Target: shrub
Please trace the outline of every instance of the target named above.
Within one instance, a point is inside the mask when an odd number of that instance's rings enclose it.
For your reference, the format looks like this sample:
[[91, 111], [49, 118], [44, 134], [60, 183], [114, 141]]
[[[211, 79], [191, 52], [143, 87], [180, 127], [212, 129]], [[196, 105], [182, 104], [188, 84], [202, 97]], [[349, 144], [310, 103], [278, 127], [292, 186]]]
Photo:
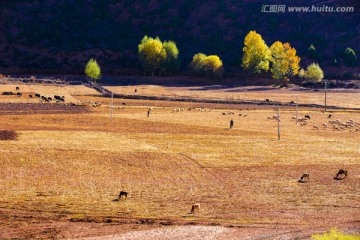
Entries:
[[15, 131], [9, 130], [0, 130], [0, 140], [17, 140], [18, 135]]
[[346, 235], [344, 234], [340, 231], [335, 228], [333, 230], [332, 228], [329, 232], [322, 234], [318, 234], [312, 235], [312, 239], [315, 240], [360, 240], [360, 236], [358, 235]]
[[298, 73], [299, 78], [304, 79], [305, 77], [305, 70], [302, 68], [301, 68]]
[[314, 63], [311, 63], [307, 68], [307, 69], [305, 73], [305, 77], [308, 81], [315, 82], [319, 82], [323, 79], [324, 75], [323, 71], [322, 70], [318, 64]]

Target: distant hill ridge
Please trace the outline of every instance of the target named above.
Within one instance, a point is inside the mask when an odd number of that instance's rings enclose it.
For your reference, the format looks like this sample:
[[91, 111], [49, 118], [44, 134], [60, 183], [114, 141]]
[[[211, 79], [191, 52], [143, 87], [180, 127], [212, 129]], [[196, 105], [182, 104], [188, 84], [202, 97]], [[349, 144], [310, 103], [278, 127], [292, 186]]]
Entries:
[[314, 60], [307, 56], [307, 50], [312, 43], [321, 56], [320, 66], [332, 66], [335, 58], [343, 66], [341, 55], [346, 47], [352, 47], [360, 57], [360, 2], [356, 0], [340, 1], [325, 0], [295, 1], [271, 1], [270, 5], [305, 6], [354, 7], [354, 12], [346, 13], [291, 13], [287, 11], [276, 13], [269, 12], [269, 8], [262, 3], [248, 0], [203, 1], [197, 0], [168, 1], [154, 0], [126, 0], [122, 1], [108, 0], [98, 1], [88, 0], [42, 1], [19, 1], [0, 1], [0, 71], [11, 73], [65, 73], [76, 74], [82, 73], [86, 62], [92, 57], [96, 58], [104, 74], [132, 74], [140, 68], [137, 58], [137, 46], [144, 35], [158, 36], [163, 40], [172, 40], [176, 42], [179, 49], [182, 62], [182, 70], [185, 70], [193, 55], [199, 52], [219, 55], [223, 61], [225, 68], [240, 67], [244, 37], [251, 30], [255, 30], [262, 35], [269, 47], [274, 41], [290, 42], [297, 50], [303, 67]]

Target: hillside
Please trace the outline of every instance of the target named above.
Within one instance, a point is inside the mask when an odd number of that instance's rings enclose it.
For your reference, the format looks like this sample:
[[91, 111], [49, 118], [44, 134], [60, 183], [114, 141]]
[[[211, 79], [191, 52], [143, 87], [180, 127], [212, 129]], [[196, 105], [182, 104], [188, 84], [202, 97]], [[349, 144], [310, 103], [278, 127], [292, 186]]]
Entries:
[[[341, 54], [346, 47], [352, 47], [359, 55], [360, 27], [360, 4], [357, 0], [337, 1], [330, 0], [288, 1], [287, 6], [349, 6], [355, 9], [353, 13], [261, 13], [263, 3], [246, 0], [202, 1], [198, 0], [168, 1], [153, 0], [139, 1], [129, 1], [103, 0], [100, 5], [97, 1], [87, 0], [77, 1], [73, 0], [59, 1], [50, 0], [20, 1], [0, 1], [0, 70], [4, 73], [68, 73], [77, 74], [83, 72], [83, 68], [90, 57], [95, 57], [101, 65], [104, 75], [132, 73], [140, 66], [137, 60], [137, 46], [143, 35], [158, 36], [163, 40], [174, 40], [178, 46], [184, 70], [194, 54], [200, 52], [219, 55], [224, 63], [225, 67], [240, 66], [244, 37], [251, 30], [255, 30], [261, 34], [268, 45], [277, 40], [291, 43], [298, 51], [303, 65], [312, 61], [306, 55], [308, 47], [313, 43], [319, 53], [323, 54], [322, 66], [330, 66], [335, 57], [341, 62]], [[270, 4], [285, 4], [280, 1], [274, 0]]]

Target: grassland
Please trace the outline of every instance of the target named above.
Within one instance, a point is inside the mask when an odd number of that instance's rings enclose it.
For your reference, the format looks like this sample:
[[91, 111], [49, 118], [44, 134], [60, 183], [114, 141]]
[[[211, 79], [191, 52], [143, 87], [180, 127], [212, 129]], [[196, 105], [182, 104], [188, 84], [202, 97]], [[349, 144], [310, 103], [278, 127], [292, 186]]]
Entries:
[[[221, 86], [209, 86], [177, 87], [170, 87], [150, 85], [138, 85], [136, 86], [111, 86], [105, 87], [109, 90], [119, 94], [130, 95], [160, 96], [169, 97], [188, 97], [201, 99], [238, 100], [252, 101], [253, 100], [263, 100], [268, 99], [272, 101], [288, 103], [292, 101], [296, 102], [296, 97], [297, 95], [299, 104], [313, 104], [324, 105], [324, 89], [320, 89], [319, 91], [293, 86], [294, 88], [289, 90], [289, 88], [281, 88], [270, 86], [227, 87]], [[355, 89], [327, 89], [327, 105], [350, 108], [360, 108], [360, 103], [358, 100], [360, 96], [360, 91]], [[135, 93], [135, 88], [138, 91]]]
[[[115, 99], [115, 105], [121, 107], [114, 110], [113, 118], [110, 119], [109, 99], [85, 96], [93, 91], [82, 87], [72, 89], [56, 90], [66, 92], [77, 101], [101, 101], [103, 105], [82, 113], [1, 115], [0, 128], [14, 130], [18, 133], [17, 141], [0, 141], [0, 222], [1, 226], [0, 237], [72, 237], [104, 234], [104, 232], [78, 231], [74, 230], [75, 221], [94, 223], [99, 222], [102, 228], [109, 228], [107, 224], [126, 223], [166, 221], [171, 225], [192, 224], [211, 224], [228, 226], [294, 229], [326, 229], [335, 227], [359, 231], [360, 201], [360, 132], [342, 131], [321, 127], [322, 123], [327, 122], [328, 113], [324, 113], [319, 109], [300, 109], [300, 116], [311, 115], [308, 125], [300, 128], [291, 117], [295, 115], [293, 108], [281, 109], [281, 140], [277, 140], [277, 121], [266, 119], [275, 113], [272, 107], [169, 102]], [[289, 101], [298, 92], [283, 89], [284, 93], [267, 97], [267, 91], [251, 92], [249, 99], [272, 98], [281, 101]], [[336, 104], [344, 106], [344, 101], [354, 107], [360, 103], [354, 98], [359, 92], [338, 94], [331, 100]], [[345, 111], [332, 111], [332, 119], [360, 121], [360, 112]], [[348, 168], [350, 177], [338, 182], [332, 178], [340, 168]], [[223, 98], [232, 93], [208, 90], [192, 93], [204, 98], [220, 93]], [[32, 85], [32, 92], [44, 91], [44, 95], [56, 91], [40, 85]], [[130, 194], [127, 200], [112, 202], [122, 189]], [[192, 204], [201, 202], [201, 211], [194, 215], [188, 214]], [[304, 172], [310, 172], [310, 182], [303, 184], [296, 181]], [[196, 107], [191, 110], [173, 112], [173, 108]], [[13, 101], [16, 97], [0, 96], [0, 101]], [[2, 85], [0, 91], [9, 91], [13, 86]], [[234, 118], [234, 129], [229, 129], [229, 120]], [[148, 108], [152, 108], [150, 118], [146, 116]], [[235, 115], [222, 115], [232, 110]], [[212, 110], [200, 111], [201, 106]], [[319, 126], [319, 130], [313, 129], [313, 125]], [[239, 113], [248, 115], [239, 117]], [[160, 87], [148, 86], [152, 89]]]

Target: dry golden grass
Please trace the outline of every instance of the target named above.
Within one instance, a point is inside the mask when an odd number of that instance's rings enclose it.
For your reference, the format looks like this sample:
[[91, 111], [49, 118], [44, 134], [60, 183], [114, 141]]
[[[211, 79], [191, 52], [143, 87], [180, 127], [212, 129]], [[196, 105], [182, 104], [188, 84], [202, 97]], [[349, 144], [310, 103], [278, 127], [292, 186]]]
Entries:
[[[274, 114], [273, 109], [239, 110], [230, 105], [236, 115], [222, 115], [230, 111], [225, 105], [205, 105], [212, 111], [202, 112], [197, 108], [190, 111], [173, 112], [174, 106], [191, 106], [191, 103], [171, 103], [154, 101], [152, 112], [148, 119], [146, 112], [153, 101], [115, 100], [119, 107], [122, 101], [129, 102], [123, 109], [116, 109], [111, 122], [107, 105], [91, 109], [90, 113], [68, 114], [4, 115], [0, 124], [0, 129], [15, 129], [19, 134], [18, 141], [0, 142], [0, 208], [39, 212], [64, 216], [68, 219], [86, 216], [99, 216], [113, 218], [132, 217], [161, 218], [239, 224], [276, 224], [331, 227], [335, 224], [356, 224], [360, 211], [358, 204], [360, 200], [360, 132], [340, 131], [321, 128], [321, 124], [328, 121], [327, 114], [316, 110], [301, 110], [300, 115], [311, 114], [311, 119], [307, 126], [301, 127], [291, 119], [296, 114], [290, 109], [281, 109], [281, 140], [277, 140], [277, 122], [266, 118]], [[360, 113], [353, 111], [332, 112], [332, 119], [360, 121]], [[340, 168], [347, 168], [350, 174], [347, 179], [340, 181], [332, 179]], [[191, 205], [197, 202], [201, 203], [202, 210], [194, 216], [189, 214]], [[122, 189], [129, 193], [128, 199], [112, 203]], [[303, 184], [296, 181], [304, 172], [310, 172], [310, 182]], [[85, 96], [77, 99], [99, 100], [106, 104], [110, 99], [92, 98]], [[234, 128], [229, 130], [229, 122], [232, 117], [235, 123]], [[313, 125], [319, 126], [320, 130], [312, 130]], [[247, 109], [243, 105], [236, 108]], [[239, 112], [248, 116], [238, 116]]]
[[[186, 97], [206, 99], [217, 99], [240, 100], [245, 100], [249, 101], [254, 100], [262, 100], [269, 99], [272, 101], [287, 102], [296, 101], [296, 97], [298, 94], [299, 103], [304, 104], [324, 104], [324, 91], [315, 92], [310, 90], [298, 89], [291, 89], [271, 87], [259, 87], [257, 86], [229, 88], [225, 87], [214, 88], [202, 87], [168, 87], [141, 85], [123, 87], [115, 86], [105, 87], [115, 93], [133, 95], [159, 96], [174, 97]], [[328, 89], [327, 98], [327, 106], [334, 106], [360, 108], [360, 103], [358, 100], [360, 96], [360, 90], [356, 89], [346, 90]], [[136, 87], [137, 93], [133, 92]]]

